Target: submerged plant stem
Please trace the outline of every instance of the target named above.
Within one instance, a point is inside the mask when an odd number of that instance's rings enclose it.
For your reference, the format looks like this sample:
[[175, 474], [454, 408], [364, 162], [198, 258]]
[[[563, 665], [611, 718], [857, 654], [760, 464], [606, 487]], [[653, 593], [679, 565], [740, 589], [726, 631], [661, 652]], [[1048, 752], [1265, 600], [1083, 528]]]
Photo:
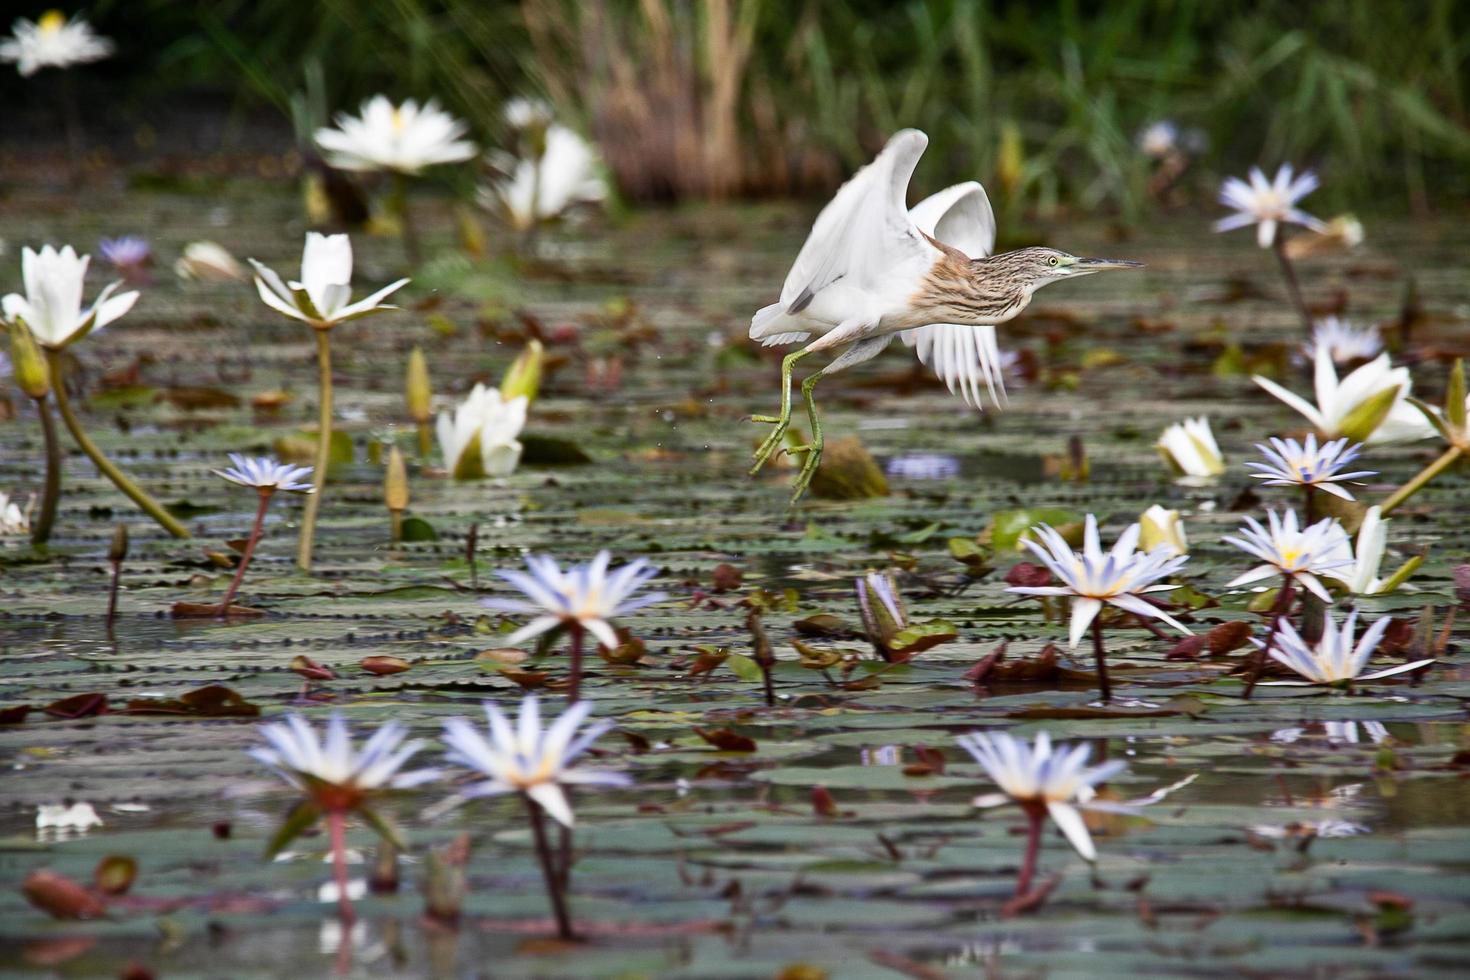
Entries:
[[311, 567], [317, 517], [324, 494], [331, 451], [332, 423], [332, 382], [330, 330], [318, 328], [315, 332], [317, 341], [319, 376], [319, 405], [318, 438], [314, 472], [315, 491], [307, 498], [298, 542], [297, 563], [302, 570], [309, 571]]
[[1042, 836], [1044, 817], [1044, 810], [1038, 805], [1026, 805], [1025, 810], [1028, 822], [1027, 839], [1022, 865], [1018, 874], [1016, 896], [1021, 897], [1030, 893], [1038, 859]]
[[1465, 450], [1458, 446], [1451, 446], [1439, 457], [1385, 500], [1381, 507], [1381, 515], [1387, 515], [1403, 503], [1441, 472], [1451, 465], [1463, 455]]
[[1092, 634], [1094, 655], [1102, 701], [1106, 703], [1111, 701], [1111, 686], [1107, 668], [1102, 632], [1101, 618], [1100, 613], [1092, 622]]
[[1290, 298], [1301, 319], [1306, 332], [1310, 336], [1313, 328], [1312, 317], [1305, 303], [1294, 267], [1284, 248], [1284, 239], [1278, 227], [1273, 245], [1273, 249], [1278, 259]]
[[1289, 575], [1283, 575], [1283, 582], [1276, 601], [1271, 610], [1271, 618], [1264, 644], [1256, 653], [1251, 661], [1243, 695], [1243, 699], [1249, 699], [1263, 672], [1269, 657], [1269, 653], [1282, 622], [1289, 612], [1294, 595], [1294, 579]]
[[[349, 897], [349, 877], [346, 861], [345, 812], [333, 808], [327, 815], [330, 843], [332, 854], [334, 877], [338, 893], [339, 915], [343, 922], [350, 924], [355, 920], [355, 913]], [[348, 939], [344, 937], [342, 942], [347, 943]]]
[[59, 351], [48, 350], [47, 355], [53, 381], [53, 387], [58, 409], [69, 432], [78, 445], [94, 464], [115, 486], [172, 535], [179, 538], [190, 538], [189, 531], [151, 496], [134, 482], [106, 457], [82, 429], [79, 421], [72, 410], [65, 388], [65, 383]]
[[523, 795], [550, 903], [556, 923], [558, 939], [571, 940], [575, 938], [567, 908], [565, 898], [548, 843], [544, 823], [544, 815], [541, 807], [528, 796]]
[[238, 590], [262, 533], [263, 523], [272, 494], [271, 490], [263, 489], [259, 492], [259, 503], [252, 528], [235, 574], [218, 610], [217, 617], [226, 619], [232, 601]]
[[44, 395], [34, 400], [41, 423], [45, 447], [46, 464], [42, 498], [38, 515], [31, 525], [31, 540], [34, 545], [48, 542], [54, 523], [61, 489], [61, 471], [62, 463], [59, 438], [47, 399]]

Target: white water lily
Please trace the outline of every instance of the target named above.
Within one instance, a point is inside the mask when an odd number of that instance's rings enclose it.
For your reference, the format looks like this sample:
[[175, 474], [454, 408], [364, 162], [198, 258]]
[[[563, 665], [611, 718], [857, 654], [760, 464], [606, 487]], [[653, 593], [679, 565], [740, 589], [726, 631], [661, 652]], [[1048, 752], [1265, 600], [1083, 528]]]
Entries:
[[1053, 746], [1048, 732], [1039, 732], [1033, 745], [1002, 732], [986, 733], [977, 732], [957, 737], [957, 742], [973, 756], [1002, 792], [975, 797], [973, 806], [985, 808], [1016, 802], [1029, 811], [1044, 810], [1053, 820], [1079, 855], [1089, 862], [1096, 860], [1096, 851], [1080, 810], [1092, 809], [1132, 813], [1134, 808], [1097, 802], [1094, 787], [1126, 769], [1126, 762], [1117, 760], [1090, 767], [1091, 745], [1084, 743], [1069, 747], [1064, 745]]
[[1362, 673], [1392, 620], [1388, 617], [1381, 617], [1372, 623], [1355, 643], [1356, 626], [1358, 611], [1354, 608], [1339, 627], [1330, 610], [1326, 612], [1321, 637], [1313, 643], [1306, 642], [1288, 620], [1282, 620], [1268, 650], [1264, 641], [1251, 640], [1257, 648], [1265, 649], [1274, 660], [1288, 667], [1304, 679], [1262, 682], [1277, 686], [1344, 686], [1356, 680], [1374, 680], [1419, 669], [1435, 662], [1433, 658], [1419, 660], [1367, 674]]
[[30, 530], [30, 513], [36, 502], [33, 494], [25, 509], [22, 509], [14, 498], [9, 497], [5, 492], [0, 492], [0, 536], [27, 534]]
[[363, 103], [358, 116], [340, 112], [335, 118], [335, 127], [319, 128], [313, 137], [331, 166], [350, 171], [388, 171], [414, 176], [427, 167], [471, 159], [476, 153], [475, 144], [462, 138], [468, 129], [465, 123], [443, 110], [432, 100], [421, 105], [411, 98], [396, 107], [385, 95], [377, 95]]
[[314, 486], [305, 480], [312, 474], [313, 468], [287, 464], [268, 457], [248, 458], [238, 453], [230, 453], [231, 466], [221, 470], [212, 470], [215, 474], [228, 481], [258, 490], [309, 493], [314, 492]]
[[326, 809], [353, 809], [367, 796], [383, 790], [411, 788], [441, 777], [438, 769], [399, 772], [409, 759], [424, 745], [421, 739], [405, 741], [407, 730], [397, 721], [386, 722], [357, 750], [353, 745], [343, 716], [333, 713], [322, 735], [300, 715], [289, 715], [284, 722], [261, 725], [258, 731], [267, 745], [250, 749], [249, 754], [278, 774], [286, 782]]
[[614, 725], [609, 721], [599, 721], [578, 732], [593, 707], [589, 701], [576, 701], [543, 730], [537, 696], [528, 694], [522, 702], [515, 727], [495, 703], [484, 703], [489, 729], [485, 732], [463, 719], [455, 718], [445, 721], [444, 740], [450, 749], [446, 759], [488, 777], [461, 794], [462, 799], [520, 792], [540, 806], [552, 818], [569, 829], [575, 822], [563, 785], [628, 786], [633, 780], [623, 772], [576, 767], [571, 764]]
[[1141, 529], [1139, 548], [1145, 552], [1150, 552], [1157, 548], [1167, 548], [1173, 555], [1186, 555], [1188, 551], [1188, 541], [1181, 514], [1178, 510], [1172, 510], [1156, 504], [1152, 506], [1141, 515], [1139, 521]]
[[1167, 464], [1185, 482], [1199, 482], [1218, 476], [1225, 472], [1224, 458], [1214, 438], [1209, 420], [1205, 415], [1168, 425], [1162, 432], [1156, 446]]
[[1350, 445], [1346, 437], [1319, 444], [1315, 434], [1309, 434], [1303, 443], [1293, 439], [1270, 438], [1269, 444], [1256, 444], [1265, 461], [1246, 462], [1246, 468], [1253, 470], [1252, 477], [1264, 480], [1263, 486], [1302, 486], [1324, 491], [1347, 500], [1355, 499], [1340, 483], [1358, 478], [1376, 475], [1376, 471], [1345, 471], [1361, 453], [1361, 445]]
[[1179, 132], [1177, 125], [1168, 120], [1160, 120], [1147, 125], [1137, 136], [1137, 146], [1143, 154], [1153, 159], [1162, 159], [1170, 155], [1178, 148]]
[[283, 282], [279, 275], [253, 258], [249, 260], [257, 274], [255, 282], [262, 302], [284, 315], [307, 323], [317, 329], [327, 329], [339, 323], [398, 307], [386, 304], [381, 301], [409, 282], [409, 278], [403, 278], [355, 303], [350, 302], [353, 258], [350, 240], [347, 234], [326, 236], [309, 231], [305, 238], [300, 281]]
[[1351, 547], [1345, 540], [1339, 544], [1337, 558], [1348, 560], [1345, 564], [1326, 572], [1327, 576], [1341, 582], [1353, 595], [1381, 595], [1395, 592], [1424, 560], [1422, 555], [1412, 556], [1400, 569], [1387, 579], [1380, 578], [1380, 571], [1387, 545], [1387, 527], [1390, 522], [1383, 519], [1380, 505], [1367, 508]]
[[1412, 391], [1412, 381], [1407, 367], [1392, 367], [1388, 354], [1382, 354], [1339, 379], [1330, 349], [1320, 345], [1315, 350], [1314, 373], [1315, 406], [1268, 378], [1253, 376], [1255, 383], [1302, 415], [1326, 438], [1346, 437], [1354, 441], [1372, 444], [1423, 439], [1434, 434], [1434, 428], [1408, 398]]
[[540, 222], [557, 216], [578, 203], [600, 203], [607, 197], [607, 185], [601, 174], [597, 154], [589, 143], [569, 128], [553, 123], [546, 128], [543, 151], [538, 159], [516, 159], [505, 154], [495, 154], [492, 162], [507, 173], [481, 192], [481, 200], [487, 207], [503, 209], [517, 230], [527, 230]]
[[1022, 595], [1071, 597], [1072, 603], [1069, 644], [1075, 650], [1082, 636], [1107, 603], [1139, 616], [1160, 619], [1187, 635], [1192, 631], [1142, 596], [1175, 589], [1177, 585], [1159, 582], [1181, 569], [1189, 558], [1163, 545], [1145, 553], [1137, 549], [1142, 527], [1136, 523], [1125, 529], [1109, 553], [1102, 551], [1096, 517], [1090, 514], [1086, 516], [1083, 551], [1077, 554], [1058, 532], [1045, 524], [1031, 530], [1043, 540], [1040, 544], [1028, 537], [1023, 542], [1063, 584], [1059, 586], [1010, 586], [1006, 591]]
[[1228, 178], [1221, 187], [1219, 198], [1221, 203], [1238, 212], [1214, 223], [1214, 231], [1223, 232], [1255, 224], [1257, 228], [1258, 245], [1268, 249], [1275, 242], [1279, 225], [1283, 223], [1298, 224], [1319, 232], [1326, 231], [1327, 224], [1296, 207], [1297, 202], [1320, 186], [1316, 175], [1309, 170], [1295, 176], [1291, 165], [1283, 163], [1272, 180], [1268, 180], [1259, 167], [1251, 167], [1248, 183], [1234, 177]]
[[47, 244], [38, 252], [27, 247], [22, 250], [22, 276], [25, 295], [11, 293], [0, 300], [0, 309], [7, 321], [23, 320], [39, 345], [58, 350], [121, 317], [131, 309], [139, 295], [136, 291], [112, 295], [123, 282], [117, 281], [104, 287], [93, 304], [85, 310], [82, 305], [84, 282], [91, 256], [80, 255], [69, 245], [58, 250]]
[[97, 34], [88, 22], [79, 16], [69, 19], [59, 10], [49, 10], [36, 21], [20, 18], [14, 22], [11, 37], [0, 42], [0, 61], [16, 63], [20, 76], [29, 76], [46, 67], [65, 68], [75, 64], [92, 62], [108, 57], [115, 48], [110, 40]]
[[218, 282], [243, 280], [246, 276], [246, 270], [231, 253], [222, 246], [212, 241], [201, 240], [187, 244], [173, 266], [175, 272], [181, 279]]
[[1364, 327], [1358, 327], [1349, 320], [1333, 316], [1314, 321], [1311, 341], [1303, 346], [1303, 354], [1315, 363], [1317, 350], [1325, 348], [1335, 364], [1342, 365], [1375, 357], [1383, 349], [1383, 339], [1377, 326], [1371, 324]]
[[497, 574], [525, 594], [526, 599], [485, 598], [481, 600], [482, 605], [501, 612], [536, 613], [537, 617], [507, 638], [506, 643], [512, 647], [563, 625], [588, 630], [601, 643], [611, 649], [619, 645], [611, 619], [666, 600], [666, 593], [656, 592], [638, 596], [632, 595], [658, 574], [647, 560], [638, 559], [610, 573], [608, 567], [611, 557], [608, 551], [600, 551], [590, 563], [561, 570], [555, 558], [547, 555], [531, 555], [526, 558], [529, 573], [513, 570], [500, 570]]
[[437, 423], [437, 436], [447, 471], [457, 480], [507, 476], [515, 470], [522, 452], [522, 445], [517, 439], [526, 422], [528, 400], [524, 395], [505, 400], [498, 389], [477, 383], [467, 398], [452, 413], [440, 412]]
[[503, 104], [502, 117], [509, 126], [519, 130], [543, 128], [552, 123], [554, 117], [550, 105], [543, 99], [517, 96], [509, 99]]
[[1226, 536], [1222, 539], [1263, 562], [1226, 584], [1230, 588], [1278, 575], [1289, 576], [1329, 604], [1333, 601], [1317, 576], [1352, 563], [1347, 533], [1335, 518], [1326, 518], [1305, 528], [1300, 527], [1296, 513], [1289, 509], [1280, 514], [1272, 510], [1268, 512], [1269, 529], [1251, 517], [1245, 517], [1246, 526], [1238, 530], [1238, 537]]

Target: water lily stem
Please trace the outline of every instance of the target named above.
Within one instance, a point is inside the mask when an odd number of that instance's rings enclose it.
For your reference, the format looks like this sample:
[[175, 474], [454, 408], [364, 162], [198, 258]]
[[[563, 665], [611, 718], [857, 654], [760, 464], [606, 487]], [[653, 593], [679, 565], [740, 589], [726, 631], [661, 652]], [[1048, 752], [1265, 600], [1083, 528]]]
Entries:
[[1462, 446], [1451, 446], [1439, 457], [1385, 500], [1381, 507], [1381, 515], [1387, 515], [1403, 503], [1441, 472], [1452, 464], [1464, 454], [1465, 450]]
[[66, 390], [61, 358], [58, 351], [48, 349], [47, 354], [58, 409], [67, 428], [74, 440], [93, 463], [115, 486], [172, 535], [178, 538], [190, 538], [189, 530], [108, 459], [82, 429], [79, 421], [72, 410]]
[[1093, 619], [1092, 627], [1093, 649], [1102, 702], [1106, 703], [1111, 701], [1111, 686], [1107, 668], [1102, 632], [1101, 615]]
[[[346, 842], [345, 838], [346, 820], [344, 812], [333, 808], [327, 814], [327, 818], [335, 881], [338, 895], [339, 915], [343, 922], [349, 924], [355, 920], [355, 912], [351, 904], [349, 893], [349, 878], [346, 860]], [[343, 942], [349, 942], [345, 936]]]
[[1016, 894], [1018, 898], [1030, 893], [1040, 850], [1044, 817], [1044, 810], [1038, 805], [1025, 805], [1025, 811], [1028, 823], [1026, 847], [1021, 868], [1018, 875]]
[[253, 525], [242, 554], [236, 572], [224, 597], [220, 604], [217, 616], [222, 619], [228, 616], [231, 603], [238, 590], [262, 533], [263, 523], [272, 493], [272, 488], [261, 488], [259, 492], [259, 502]]
[[1311, 484], [1303, 484], [1305, 499], [1304, 506], [1306, 523], [1311, 524], [1317, 522], [1317, 507], [1316, 488]]
[[392, 509], [390, 512], [390, 524], [391, 542], [398, 543], [402, 541], [403, 518], [403, 509]]
[[1294, 579], [1290, 574], [1284, 574], [1278, 597], [1271, 610], [1271, 617], [1266, 638], [1261, 648], [1257, 650], [1250, 663], [1243, 698], [1249, 699], [1264, 670], [1269, 657], [1269, 653], [1282, 622], [1289, 613], [1294, 595]]
[[311, 569], [316, 523], [327, 480], [331, 449], [332, 425], [332, 381], [330, 329], [315, 329], [318, 352], [319, 382], [319, 417], [314, 472], [315, 491], [307, 497], [298, 543], [297, 564], [304, 572]]
[[431, 428], [427, 420], [417, 422], [417, 437], [419, 457], [426, 462], [431, 456], [433, 445]]
[[570, 628], [570, 674], [566, 694], [568, 706], [574, 704], [580, 699], [580, 690], [583, 667], [583, 658], [584, 630], [578, 623], [573, 623]]
[[549, 899], [556, 922], [558, 939], [571, 940], [575, 938], [564, 895], [547, 839], [542, 808], [528, 796], [523, 795]]
[[1273, 244], [1273, 249], [1278, 259], [1290, 298], [1300, 317], [1307, 333], [1310, 337], [1313, 327], [1311, 315], [1305, 303], [1293, 265], [1284, 248], [1285, 239], [1278, 228]]
[[54, 524], [61, 488], [61, 471], [62, 463], [59, 439], [47, 397], [34, 399], [41, 424], [45, 448], [46, 463], [42, 497], [39, 512], [32, 524], [31, 531], [32, 544], [42, 544], [48, 541]]
[[112, 572], [109, 587], [109, 596], [105, 623], [107, 631], [111, 636], [116, 616], [118, 595], [120, 584], [120, 578], [123, 562], [120, 558], [111, 560]]
[[420, 249], [417, 229], [414, 223], [408, 198], [409, 177], [403, 173], [399, 172], [394, 174], [394, 182], [393, 199], [395, 212], [400, 224], [400, 230], [408, 263], [415, 270], [420, 264]]

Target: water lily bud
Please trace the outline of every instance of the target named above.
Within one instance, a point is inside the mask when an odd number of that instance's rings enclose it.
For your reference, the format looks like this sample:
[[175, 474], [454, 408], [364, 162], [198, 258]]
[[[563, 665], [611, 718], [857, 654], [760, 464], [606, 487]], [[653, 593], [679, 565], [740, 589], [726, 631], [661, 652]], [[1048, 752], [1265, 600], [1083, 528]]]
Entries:
[[405, 395], [409, 415], [415, 422], [424, 423], [430, 419], [431, 411], [432, 388], [425, 356], [420, 348], [415, 346], [410, 353], [406, 368]]
[[125, 560], [128, 552], [129, 538], [126, 524], [119, 522], [115, 526], [108, 553], [108, 560], [115, 564]]
[[894, 636], [907, 626], [906, 611], [900, 594], [890, 572], [870, 571], [863, 577], [856, 580], [855, 587], [861, 618], [870, 642], [880, 649], [886, 649]]
[[34, 399], [45, 398], [50, 390], [50, 371], [46, 360], [29, 329], [23, 321], [16, 319], [9, 324], [11, 358], [15, 380], [25, 394]]
[[523, 396], [529, 401], [535, 398], [539, 388], [544, 360], [544, 348], [540, 340], [532, 339], [508, 369], [501, 385], [501, 395], [506, 401]]
[[1167, 546], [1174, 555], [1183, 555], [1188, 553], [1188, 541], [1179, 511], [1167, 509], [1159, 505], [1153, 505], [1141, 515], [1139, 521], [1141, 528], [1139, 548], [1147, 553], [1161, 546]]
[[1207, 417], [1202, 416], [1170, 425], [1162, 432], [1157, 444], [1160, 454], [1177, 476], [1191, 480], [1201, 480], [1220, 475], [1225, 471], [1223, 456], [1215, 440]]
[[396, 512], [406, 509], [410, 499], [407, 470], [403, 456], [395, 444], [391, 449], [386, 467], [383, 490], [384, 498], [387, 509]]
[[174, 269], [179, 277], [188, 280], [219, 281], [237, 281], [245, 278], [245, 269], [228, 251], [218, 244], [210, 241], [197, 241], [186, 245], [180, 258], [175, 262]]

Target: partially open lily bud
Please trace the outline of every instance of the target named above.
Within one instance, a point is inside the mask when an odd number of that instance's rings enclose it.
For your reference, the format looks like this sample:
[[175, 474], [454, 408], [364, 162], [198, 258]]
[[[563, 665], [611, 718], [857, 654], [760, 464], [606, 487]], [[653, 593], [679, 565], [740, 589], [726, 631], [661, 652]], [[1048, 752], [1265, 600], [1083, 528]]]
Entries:
[[9, 323], [10, 350], [14, 377], [18, 385], [26, 395], [34, 399], [42, 399], [50, 393], [50, 372], [47, 362], [30, 330], [22, 320], [16, 318]]
[[407, 363], [405, 383], [405, 398], [409, 415], [416, 423], [427, 423], [431, 416], [432, 388], [425, 356], [420, 348], [416, 346], [411, 351]]
[[1332, 219], [1323, 230], [1305, 232], [1288, 239], [1283, 248], [1289, 258], [1294, 260], [1349, 250], [1360, 244], [1364, 238], [1364, 230], [1361, 221], [1351, 214], [1344, 214]]
[[1188, 554], [1188, 541], [1179, 511], [1167, 509], [1159, 505], [1153, 505], [1139, 517], [1140, 533], [1139, 549], [1145, 552], [1149, 552], [1161, 546], [1167, 546], [1175, 556]]
[[400, 451], [395, 444], [390, 451], [385, 472], [383, 491], [385, 504], [388, 510], [399, 513], [408, 507], [410, 496], [406, 464]]
[[1162, 433], [1157, 444], [1159, 452], [1176, 476], [1189, 480], [1202, 480], [1218, 476], [1225, 471], [1223, 456], [1215, 440], [1207, 417], [1202, 416], [1170, 425]]
[[540, 340], [532, 339], [506, 372], [500, 388], [502, 397], [507, 401], [519, 397], [525, 397], [528, 402], [534, 399], [538, 392], [542, 374], [544, 359], [544, 348]]
[[895, 636], [908, 625], [904, 604], [890, 571], [870, 571], [854, 582], [861, 618], [870, 641], [877, 649], [886, 650]]

